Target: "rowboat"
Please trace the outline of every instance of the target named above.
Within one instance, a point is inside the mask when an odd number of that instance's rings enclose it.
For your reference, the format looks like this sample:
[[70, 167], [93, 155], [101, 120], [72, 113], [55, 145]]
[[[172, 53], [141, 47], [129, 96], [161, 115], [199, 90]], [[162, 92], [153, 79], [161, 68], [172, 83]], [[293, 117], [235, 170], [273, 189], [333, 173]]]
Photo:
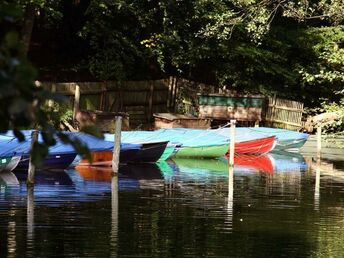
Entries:
[[165, 150], [168, 143], [168, 141], [160, 141], [156, 142], [152, 142], [142, 143], [142, 146], [139, 151], [130, 161], [131, 162], [139, 162], [154, 163], [158, 161], [163, 154]]
[[182, 144], [179, 148], [178, 146], [175, 154], [174, 157], [179, 158], [200, 158], [198, 157], [205, 158], [217, 158], [225, 155], [227, 152], [229, 148], [229, 143], [223, 143], [225, 144], [208, 145], [190, 146], [184, 145]]
[[[165, 142], [157, 142], [143, 143], [135, 145], [131, 144], [126, 144], [126, 146], [140, 146], [130, 149], [125, 149], [122, 145], [120, 152], [120, 163], [139, 163], [143, 162], [148, 163], [153, 163], [157, 162], [163, 153], [165, 149], [168, 142], [164, 141]], [[92, 163], [85, 159], [83, 159], [79, 162], [78, 166], [103, 166], [107, 167], [112, 166], [112, 162], [113, 154], [112, 150], [106, 150], [104, 151], [99, 151], [91, 152], [92, 158]]]
[[[151, 144], [155, 145], [158, 141], [164, 141], [168, 142], [162, 154], [159, 158], [158, 160], [160, 161], [162, 160], [166, 160], [172, 156], [172, 155], [175, 151], [176, 144], [173, 144], [169, 142], [170, 141], [163, 138], [157, 137], [156, 138], [155, 132], [157, 131], [124, 131], [122, 132], [121, 133], [121, 142], [131, 143], [136, 144], [142, 144], [146, 146], [148, 146]], [[107, 141], [113, 141], [114, 139], [114, 134], [104, 134], [104, 139]]]
[[0, 172], [7, 171], [9, 172], [13, 170], [17, 167], [18, 164], [21, 159], [21, 157], [19, 156], [14, 156], [10, 157], [1, 157], [0, 160]]
[[[276, 142], [276, 137], [272, 136], [270, 137], [259, 138], [252, 140], [237, 142], [235, 144], [234, 151], [235, 153], [244, 154], [265, 154], [273, 150], [275, 146]], [[228, 156], [229, 154], [229, 150], [227, 154]]]
[[[77, 154], [76, 152], [71, 152], [73, 153], [68, 153], [48, 154], [48, 155], [43, 161], [43, 162], [39, 168], [44, 169], [64, 169], [68, 168], [75, 158]], [[16, 168], [16, 169], [27, 170], [29, 166], [29, 159], [30, 159], [29, 155], [23, 155], [21, 159]]]
[[285, 129], [272, 128], [262, 127], [258, 127], [256, 128], [250, 128], [250, 131], [252, 131], [260, 133], [263, 135], [268, 136], [276, 136], [277, 139], [276, 144], [274, 150], [278, 150], [297, 151], [303, 146], [308, 139], [310, 134], [297, 132]]
[[[275, 136], [276, 138], [276, 144], [273, 150], [281, 150], [296, 151], [304, 145], [308, 138], [309, 134], [292, 131], [284, 129], [273, 128], [263, 127], [237, 127], [236, 130], [236, 136], [238, 137], [238, 141], [242, 141], [241, 138], [252, 138], [256, 139]], [[230, 135], [230, 128], [222, 128], [220, 129], [215, 129], [214, 131], [221, 135]]]
[[[12, 132], [0, 135], [0, 156], [22, 156], [16, 168], [19, 169], [28, 169], [29, 163], [29, 156], [31, 145], [31, 130], [25, 130], [21, 133], [23, 133], [25, 137], [25, 141], [21, 142], [14, 136]], [[68, 167], [73, 161], [77, 155], [76, 152], [72, 146], [63, 142], [56, 137], [56, 145], [49, 147], [49, 154], [45, 158], [39, 168], [46, 169], [64, 169]], [[85, 145], [92, 151], [108, 150], [113, 148], [113, 143], [102, 140], [93, 136], [78, 132], [79, 133], [64, 133], [74, 140], [77, 140]], [[38, 142], [42, 142], [43, 140], [41, 135], [39, 135]]]
[[[122, 132], [122, 140], [128, 142], [133, 142], [142, 141], [142, 139], [147, 142], [160, 140], [169, 142], [163, 154], [159, 160], [166, 160], [170, 157], [174, 156], [179, 157], [191, 157], [214, 158], [222, 156], [227, 152], [229, 145], [228, 140], [224, 137], [219, 136], [205, 130], [178, 128], [173, 129], [162, 129], [154, 131], [138, 131]], [[108, 137], [113, 139], [113, 134]], [[108, 139], [107, 134], [104, 139]]]

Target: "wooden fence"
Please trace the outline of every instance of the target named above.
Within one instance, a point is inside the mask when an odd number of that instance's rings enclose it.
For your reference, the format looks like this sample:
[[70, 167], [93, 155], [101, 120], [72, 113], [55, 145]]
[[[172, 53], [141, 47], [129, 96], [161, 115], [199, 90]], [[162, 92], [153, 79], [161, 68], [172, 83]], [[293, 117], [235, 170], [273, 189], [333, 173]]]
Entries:
[[303, 109], [303, 103], [301, 102], [294, 101], [283, 99], [278, 98], [276, 96], [272, 97], [268, 97], [267, 107], [264, 122], [265, 126], [275, 127], [293, 130], [298, 130], [303, 127], [302, 119]]
[[79, 86], [80, 92], [80, 97], [79, 106], [81, 110], [97, 110], [111, 112], [124, 112], [129, 114], [130, 120], [130, 125], [133, 127], [151, 122], [154, 113], [158, 113], [167, 112], [167, 103], [172, 101], [169, 95], [169, 88], [170, 82], [169, 78], [164, 80], [146, 81], [129, 81], [120, 83], [116, 82], [93, 82], [71, 83], [64, 83], [42, 82], [42, 86], [47, 89], [65, 96], [69, 99], [69, 104], [72, 109], [74, 105], [76, 87]]
[[[199, 105], [197, 93], [205, 94], [216, 93], [220, 90], [215, 85], [208, 85], [175, 77], [171, 77], [166, 79], [150, 81], [102, 82], [59, 83], [51, 82], [41, 82], [41, 85], [45, 88], [65, 96], [69, 98], [69, 104], [72, 109], [74, 105], [76, 87], [80, 88], [80, 98], [79, 105], [81, 110], [97, 110], [109, 112], [124, 112], [129, 114], [130, 124], [131, 128], [135, 128], [141, 125], [146, 125], [152, 122], [154, 113], [163, 113], [168, 112], [187, 113], [198, 116]], [[284, 128], [294, 130], [299, 130], [302, 126], [303, 103], [273, 97], [269, 97], [267, 102], [268, 104], [266, 110], [262, 115], [262, 124], [267, 126]]]

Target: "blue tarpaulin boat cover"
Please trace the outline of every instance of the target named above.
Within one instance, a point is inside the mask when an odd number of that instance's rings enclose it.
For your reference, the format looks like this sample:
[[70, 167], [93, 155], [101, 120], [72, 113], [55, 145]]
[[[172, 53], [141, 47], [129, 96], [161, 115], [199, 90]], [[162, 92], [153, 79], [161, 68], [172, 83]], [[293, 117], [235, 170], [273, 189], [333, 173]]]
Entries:
[[[30, 150], [31, 142], [31, 130], [23, 130], [22, 132], [25, 137], [25, 141], [20, 142], [16, 139], [11, 131], [5, 134], [0, 134], [0, 157], [9, 156], [17, 156], [28, 155]], [[98, 151], [109, 150], [113, 149], [114, 145], [113, 141], [108, 141], [80, 132], [64, 132], [72, 139], [78, 139], [87, 146], [90, 151]], [[49, 147], [49, 154], [60, 154], [75, 153], [74, 148], [70, 144], [66, 144], [56, 137], [56, 145]], [[125, 143], [121, 143], [121, 149], [136, 149], [141, 147], [141, 144]], [[39, 134], [38, 142], [42, 142], [42, 136]]]

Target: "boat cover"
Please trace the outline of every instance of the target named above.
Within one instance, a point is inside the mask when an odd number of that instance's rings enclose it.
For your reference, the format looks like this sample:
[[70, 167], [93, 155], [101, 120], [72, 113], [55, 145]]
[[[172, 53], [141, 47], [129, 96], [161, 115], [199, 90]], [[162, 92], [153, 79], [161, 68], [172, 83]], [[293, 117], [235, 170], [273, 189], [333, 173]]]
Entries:
[[[168, 141], [172, 145], [181, 145], [185, 147], [213, 146], [226, 144], [229, 142], [229, 138], [215, 133], [211, 130], [194, 129], [184, 128], [174, 128], [172, 129], [161, 129], [154, 131], [132, 131], [122, 132], [122, 141], [133, 143], [136, 142], [145, 142]], [[114, 140], [114, 135], [112, 134], [105, 134], [105, 140]]]
[[[0, 134], [0, 156], [12, 156], [16, 155], [21, 156], [29, 154], [31, 142], [31, 134], [32, 130], [23, 130], [22, 132], [25, 137], [25, 141], [19, 142], [17, 138], [15, 138], [12, 131], [10, 131], [4, 134]], [[72, 139], [78, 139], [87, 146], [90, 151], [98, 151], [111, 150], [114, 146], [114, 142], [104, 140], [85, 133], [79, 132], [64, 132]], [[60, 154], [75, 153], [74, 148], [70, 144], [66, 144], [56, 137], [56, 145], [49, 147], [49, 154]], [[141, 144], [123, 143], [121, 145], [121, 149], [136, 149], [141, 147]], [[37, 141], [41, 142], [43, 141], [40, 133]]]
[[[181, 145], [185, 147], [210, 146], [225, 144], [230, 142], [230, 128], [210, 129], [211, 130], [184, 128], [174, 128], [172, 129], [161, 129], [154, 131], [125, 131], [121, 133], [122, 141], [133, 143], [141, 142], [160, 141], [168, 141], [172, 144], [177, 145]], [[280, 139], [300, 137], [308, 137], [308, 134], [303, 134], [287, 130], [268, 128], [251, 128], [237, 127], [235, 133], [235, 143], [260, 139], [277, 135], [280, 136]], [[114, 134], [105, 134], [105, 140], [113, 141], [114, 137]], [[270, 131], [264, 129], [271, 129]]]

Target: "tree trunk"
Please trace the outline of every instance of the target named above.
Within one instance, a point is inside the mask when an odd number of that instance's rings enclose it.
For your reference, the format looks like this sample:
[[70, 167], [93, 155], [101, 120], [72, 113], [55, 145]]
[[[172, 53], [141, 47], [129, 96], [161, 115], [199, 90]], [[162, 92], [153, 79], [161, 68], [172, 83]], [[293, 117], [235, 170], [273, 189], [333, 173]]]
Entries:
[[24, 20], [22, 30], [22, 35], [23, 51], [23, 55], [26, 56], [27, 56], [29, 49], [31, 38], [34, 23], [35, 13], [35, 6], [32, 4], [28, 4], [26, 7], [24, 15]]

